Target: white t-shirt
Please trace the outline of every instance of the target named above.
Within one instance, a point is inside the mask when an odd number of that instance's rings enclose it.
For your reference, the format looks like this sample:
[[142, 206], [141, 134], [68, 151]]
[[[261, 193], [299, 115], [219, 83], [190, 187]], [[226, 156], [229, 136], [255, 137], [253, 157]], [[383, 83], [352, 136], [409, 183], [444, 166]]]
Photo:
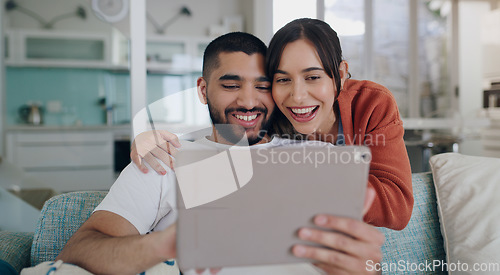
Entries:
[[[174, 172], [167, 166], [162, 163], [167, 172], [165, 176], [160, 175], [151, 169], [147, 174], [142, 173], [136, 165], [131, 162], [121, 173], [102, 202], [97, 207], [93, 212], [101, 210], [112, 212], [123, 217], [136, 227], [140, 234], [146, 234], [153, 231], [160, 231], [165, 229], [176, 221], [177, 217], [176, 204], [176, 178]], [[275, 265], [223, 268], [219, 275], [230, 274], [298, 274], [302, 275], [313, 274], [321, 274], [320, 270], [310, 264], [288, 264], [286, 265]], [[268, 148], [284, 146], [334, 146], [331, 144], [318, 141], [298, 141], [274, 137], [270, 142], [251, 146], [252, 150], [260, 148]], [[231, 146], [210, 141], [205, 137], [193, 143], [181, 141], [182, 148], [191, 147], [216, 147], [222, 149], [227, 149]], [[188, 272], [184, 274], [192, 274]]]

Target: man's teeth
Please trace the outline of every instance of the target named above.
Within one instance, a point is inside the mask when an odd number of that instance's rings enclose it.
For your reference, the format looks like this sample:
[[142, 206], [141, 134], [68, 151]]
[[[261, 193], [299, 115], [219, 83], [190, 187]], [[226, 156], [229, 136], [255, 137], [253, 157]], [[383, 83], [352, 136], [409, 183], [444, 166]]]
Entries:
[[292, 112], [299, 114], [303, 114], [311, 112], [316, 107], [310, 107], [308, 108], [291, 108]]
[[256, 119], [257, 117], [257, 115], [246, 116], [240, 115], [235, 115], [236, 118], [242, 120], [246, 121], [250, 121]]

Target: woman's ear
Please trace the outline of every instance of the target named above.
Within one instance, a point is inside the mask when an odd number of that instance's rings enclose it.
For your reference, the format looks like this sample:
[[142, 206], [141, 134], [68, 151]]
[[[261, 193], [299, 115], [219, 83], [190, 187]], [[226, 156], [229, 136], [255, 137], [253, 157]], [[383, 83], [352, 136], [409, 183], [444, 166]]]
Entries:
[[341, 80], [341, 90], [344, 85], [345, 81], [348, 77], [349, 76], [348, 67], [349, 67], [347, 62], [344, 60], [340, 63], [339, 68], [339, 72]]
[[197, 91], [200, 102], [204, 104], [207, 104], [207, 94], [206, 96], [207, 88], [207, 83], [203, 77], [199, 77], [197, 80]]

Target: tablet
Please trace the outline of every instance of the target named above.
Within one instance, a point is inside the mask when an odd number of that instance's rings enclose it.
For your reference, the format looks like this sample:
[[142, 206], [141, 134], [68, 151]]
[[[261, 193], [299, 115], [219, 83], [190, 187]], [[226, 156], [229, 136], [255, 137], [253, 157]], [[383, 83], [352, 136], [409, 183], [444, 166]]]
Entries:
[[181, 269], [276, 264], [307, 262], [311, 260], [296, 257], [291, 254], [291, 247], [295, 244], [311, 244], [297, 238], [297, 230], [302, 227], [315, 227], [312, 221], [317, 214], [327, 214], [352, 218], [361, 220], [371, 155], [368, 147], [352, 146], [340, 146], [312, 147], [300, 146], [265, 148], [240, 147], [234, 146], [227, 150], [213, 149], [190, 149], [178, 151], [175, 170], [178, 182], [177, 195], [178, 218], [177, 225], [177, 259]]

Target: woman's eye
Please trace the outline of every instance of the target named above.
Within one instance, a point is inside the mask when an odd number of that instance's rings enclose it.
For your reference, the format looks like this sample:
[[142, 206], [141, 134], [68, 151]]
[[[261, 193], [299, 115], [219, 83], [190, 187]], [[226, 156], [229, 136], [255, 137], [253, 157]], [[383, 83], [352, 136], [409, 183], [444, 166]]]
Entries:
[[290, 79], [286, 78], [279, 78], [281, 79], [276, 79], [276, 83], [284, 83], [290, 81]]
[[309, 80], [315, 80], [320, 79], [320, 76], [310, 76], [305, 79]]

